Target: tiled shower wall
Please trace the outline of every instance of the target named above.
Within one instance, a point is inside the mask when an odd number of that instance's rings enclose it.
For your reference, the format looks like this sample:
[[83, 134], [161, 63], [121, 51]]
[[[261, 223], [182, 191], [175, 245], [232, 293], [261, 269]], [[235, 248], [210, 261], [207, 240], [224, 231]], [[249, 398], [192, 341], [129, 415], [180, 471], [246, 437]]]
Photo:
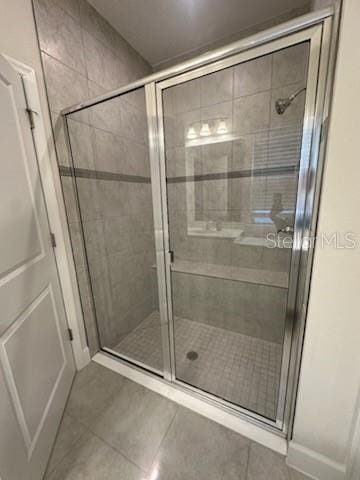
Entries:
[[[52, 118], [59, 167], [69, 167], [69, 161], [59, 112], [66, 107], [116, 88], [149, 74], [152, 67], [84, 0], [33, 0], [34, 10], [43, 62], [47, 90]], [[62, 182], [73, 249], [90, 352], [94, 354], [99, 349], [95, 323], [83, 250], [79, 213], [76, 206], [73, 180], [66, 168], [62, 170]], [[94, 131], [91, 125], [89, 111], [75, 117], [70, 125], [73, 156], [77, 167], [91, 169], [95, 168], [106, 172], [110, 162], [116, 161], [116, 144], [99, 130]], [[96, 246], [102, 236], [101, 229], [107, 224], [98, 208], [84, 214], [86, 219], [84, 228], [89, 237], [88, 253], [95, 270], [95, 265], [101, 265], [101, 260], [106, 256], [103, 249]], [[80, 189], [91, 199], [95, 198], [92, 194], [99, 184], [99, 190], [111, 190], [116, 180], [93, 180], [82, 177], [79, 181]], [[133, 151], [129, 149], [123, 155], [123, 162], [130, 162]], [[138, 184], [133, 182], [131, 191], [134, 195]], [[140, 111], [139, 102], [136, 108]]]
[[[69, 115], [69, 132], [71, 145], [76, 147], [80, 138], [82, 146], [87, 140], [88, 150], [92, 151], [93, 165], [83, 163], [80, 155], [73, 154], [76, 181], [92, 289], [95, 303], [98, 326], [102, 347], [114, 348], [124, 336], [131, 331], [155, 309], [155, 287], [153, 283], [153, 266], [155, 262], [154, 232], [146, 118], [144, 89], [140, 89], [87, 109], [87, 117], [81, 112], [82, 120], [88, 123], [80, 123], [77, 113]], [[80, 125], [88, 132], [79, 136], [78, 131]], [[61, 168], [64, 173], [69, 172], [66, 168]]]
[[[297, 172], [287, 173], [286, 167], [296, 168], [299, 164], [305, 93], [301, 93], [283, 115], [278, 115], [275, 110], [275, 100], [289, 95], [306, 85], [308, 45], [302, 44], [166, 89], [164, 95], [165, 135], [170, 224], [172, 248], [179, 259], [184, 260], [278, 271], [287, 271], [289, 257], [287, 249], [271, 249], [256, 245], [245, 245], [229, 239], [220, 239], [203, 236], [192, 236], [188, 234], [188, 220], [192, 209], [196, 220], [228, 222], [236, 220], [244, 230], [245, 235], [265, 237], [266, 232], [251, 234], [251, 229], [268, 225], [258, 222], [255, 217], [255, 210], [270, 210], [274, 194], [281, 193], [286, 206], [291, 210], [295, 208], [297, 181]], [[236, 140], [197, 146], [188, 143], [186, 135], [190, 126], [208, 122], [215, 122], [224, 118], [229, 132], [236, 136]], [[195, 166], [195, 200], [189, 195], [189, 162]], [[219, 178], [202, 181], [200, 175], [223, 175]], [[266, 174], [266, 169], [284, 169], [280, 174]], [[253, 170], [265, 169], [262, 175], [254, 175]], [[275, 231], [271, 221], [267, 231]], [[234, 172], [244, 175], [232, 178]]]

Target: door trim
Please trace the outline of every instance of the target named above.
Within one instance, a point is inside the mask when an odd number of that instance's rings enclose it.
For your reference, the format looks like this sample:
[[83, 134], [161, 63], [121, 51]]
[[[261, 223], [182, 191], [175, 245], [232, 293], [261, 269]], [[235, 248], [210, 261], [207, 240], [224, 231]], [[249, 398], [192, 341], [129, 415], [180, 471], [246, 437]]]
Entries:
[[[3, 54], [4, 58], [8, 61], [15, 71], [22, 76], [26, 99], [30, 109], [36, 112], [33, 116], [34, 126], [32, 133], [43, 190], [46, 210], [50, 229], [55, 235], [57, 242], [54, 252], [68, 326], [73, 332], [72, 346], [76, 368], [80, 370], [90, 362], [90, 353], [86, 341], [86, 336], [74, 263], [69, 233], [67, 225], [65, 208], [63, 204], [58, 168], [52, 136], [46, 133], [51, 130], [46, 127], [42, 111], [35, 69], [7, 55]], [[51, 140], [49, 145], [49, 136]]]

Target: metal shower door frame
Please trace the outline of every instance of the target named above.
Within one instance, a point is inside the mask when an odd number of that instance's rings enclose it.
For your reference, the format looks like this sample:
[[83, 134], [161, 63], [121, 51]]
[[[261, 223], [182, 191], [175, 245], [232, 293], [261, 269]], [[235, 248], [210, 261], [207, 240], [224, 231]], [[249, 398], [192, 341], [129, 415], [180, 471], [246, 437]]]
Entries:
[[[61, 113], [65, 127], [65, 137], [70, 141], [67, 129], [67, 115], [86, 109], [140, 88], [145, 87], [148, 122], [149, 146], [155, 231], [156, 255], [164, 367], [164, 378], [163, 382], [217, 407], [280, 436], [290, 436], [295, 408], [296, 396], [300, 365], [313, 253], [314, 249], [302, 243], [296, 254], [299, 261], [296, 283], [292, 283], [292, 293], [297, 293], [292, 300], [294, 308], [292, 315], [296, 320], [292, 324], [288, 321], [286, 335], [291, 340], [287, 345], [290, 367], [282, 373], [287, 385], [282, 392], [281, 407], [278, 411], [278, 420], [274, 422], [254, 413], [184, 384], [175, 379], [173, 331], [171, 297], [169, 243], [167, 204], [161, 93], [165, 84], [186, 75], [195, 78], [203, 71], [216, 71], [245, 60], [258, 56], [261, 49], [266, 53], [274, 50], [275, 41], [279, 43], [283, 49], [297, 35], [304, 41], [313, 39], [308, 37], [310, 32], [317, 35], [317, 53], [319, 57], [315, 104], [311, 111], [313, 116], [308, 118], [308, 125], [312, 124], [311, 145], [307, 145], [308, 154], [306, 174], [299, 184], [302, 216], [298, 216], [297, 229], [302, 238], [315, 233], [324, 155], [326, 144], [326, 132], [327, 118], [330, 108], [333, 72], [335, 62], [340, 5], [339, 0], [333, 6], [307, 14], [167, 69], [153, 74], [122, 87], [107, 93], [64, 109]], [[143, 366], [124, 358], [117, 357], [118, 362], [136, 370]], [[152, 370], [145, 367], [144, 374], [153, 376]]]
[[[290, 415], [291, 394], [296, 380], [296, 364], [290, 368], [292, 354], [294, 354], [302, 337], [301, 327], [296, 338], [293, 334], [294, 325], [302, 323], [299, 316], [303, 314], [303, 307], [306, 302], [304, 286], [298, 286], [299, 272], [309, 268], [309, 248], [304, 240], [313, 230], [312, 222], [316, 213], [313, 208], [316, 203], [316, 196], [320, 193], [308, 181], [322, 175], [317, 146], [323, 120], [323, 100], [326, 83], [332, 20], [328, 18], [315, 25], [291, 34], [284, 32], [284, 36], [228, 57], [158, 82], [152, 82], [145, 87], [147, 100], [151, 144], [150, 151], [152, 170], [157, 177], [153, 186], [154, 218], [157, 243], [159, 295], [164, 365], [164, 378], [177, 386], [238, 415], [245, 415], [249, 420], [285, 434], [288, 428]], [[294, 238], [289, 279], [280, 383], [276, 422], [187, 384], [176, 378], [175, 365], [175, 345], [172, 300], [169, 218], [167, 202], [165, 147], [162, 94], [165, 89], [224, 69], [238, 64], [306, 41], [310, 42], [305, 109], [304, 118], [294, 231]]]

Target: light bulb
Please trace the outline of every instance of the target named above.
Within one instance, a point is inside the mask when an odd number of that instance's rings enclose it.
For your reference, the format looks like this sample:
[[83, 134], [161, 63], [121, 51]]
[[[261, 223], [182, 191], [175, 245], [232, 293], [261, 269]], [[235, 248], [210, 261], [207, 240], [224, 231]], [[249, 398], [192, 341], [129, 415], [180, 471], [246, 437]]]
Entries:
[[193, 139], [197, 138], [197, 135], [195, 130], [194, 127], [189, 127], [187, 134], [187, 138], [189, 139]]
[[208, 123], [203, 123], [200, 132], [200, 136], [210, 136], [211, 134], [210, 128]]
[[228, 128], [227, 130], [226, 122], [222, 120], [223, 121], [220, 121], [216, 131], [216, 133], [220, 135], [228, 133]]

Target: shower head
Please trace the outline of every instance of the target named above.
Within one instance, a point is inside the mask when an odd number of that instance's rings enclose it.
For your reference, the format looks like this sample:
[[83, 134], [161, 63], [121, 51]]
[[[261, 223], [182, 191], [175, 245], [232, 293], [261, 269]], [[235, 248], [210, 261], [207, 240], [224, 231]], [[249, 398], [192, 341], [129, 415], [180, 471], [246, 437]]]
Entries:
[[281, 115], [286, 111], [293, 101], [301, 92], [306, 90], [306, 87], [303, 87], [288, 97], [284, 98], [280, 98], [275, 101], [275, 109], [278, 114]]

